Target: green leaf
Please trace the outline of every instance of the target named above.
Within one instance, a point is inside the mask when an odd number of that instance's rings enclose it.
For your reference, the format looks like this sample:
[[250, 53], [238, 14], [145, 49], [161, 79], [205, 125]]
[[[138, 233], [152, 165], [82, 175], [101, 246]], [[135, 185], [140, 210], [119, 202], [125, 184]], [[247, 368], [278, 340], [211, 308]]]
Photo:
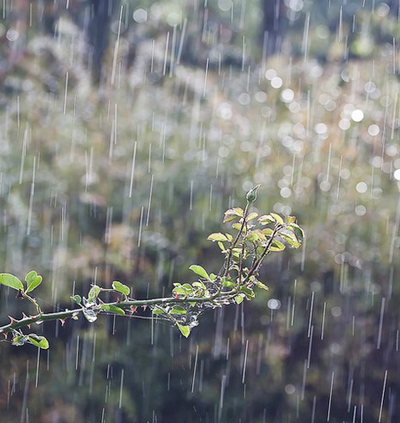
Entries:
[[258, 220], [260, 224], [265, 225], [276, 221], [275, 220], [271, 215], [261, 215]]
[[171, 309], [170, 313], [173, 314], [185, 314], [187, 313], [186, 309], [182, 308], [184, 307], [179, 306], [175, 306]]
[[210, 234], [207, 239], [214, 242], [216, 241], [220, 241], [225, 242], [223, 241], [228, 241], [227, 237], [224, 234], [220, 233], [212, 233], [214, 234]]
[[127, 286], [118, 281], [114, 281], [112, 284], [113, 289], [125, 295], [125, 296], [129, 296], [130, 292], [130, 288]]
[[261, 282], [262, 281], [257, 280], [253, 281], [255, 282], [256, 286], [262, 289], [267, 291], [269, 290], [268, 286]]
[[33, 271], [28, 272], [25, 277], [25, 281], [27, 282], [28, 286], [30, 282], [38, 276], [36, 275], [38, 275], [36, 271], [32, 270]]
[[222, 285], [227, 288], [231, 288], [235, 286], [235, 284], [232, 280], [232, 279], [225, 277], [223, 277], [222, 280]]
[[28, 282], [28, 286], [26, 290], [26, 293], [28, 293], [32, 291], [41, 284], [42, 280], [42, 276], [38, 275], [36, 277], [30, 280], [30, 282], [26, 281]]
[[238, 217], [242, 217], [243, 215], [243, 209], [239, 207], [235, 208], [234, 208], [227, 210], [224, 214], [224, 216], [223, 223], [227, 223], [234, 220]]
[[262, 230], [262, 233], [267, 236], [271, 236], [273, 234], [273, 230], [270, 228], [266, 228]]
[[189, 268], [189, 270], [191, 270], [198, 275], [208, 280], [210, 279], [208, 274], [205, 269], [201, 266], [197, 265], [191, 265]]
[[27, 342], [28, 338], [27, 336], [23, 335], [17, 335], [13, 337], [12, 341], [12, 345], [17, 346], [22, 346]]
[[0, 273], [0, 284], [7, 286], [16, 290], [23, 290], [24, 288], [23, 284], [20, 279], [13, 275], [8, 273]]
[[284, 224], [284, 222], [281, 216], [275, 213], [270, 213], [270, 215], [274, 218], [276, 222], [280, 224]]
[[286, 219], [287, 223], [296, 223], [296, 219], [297, 220], [295, 216], [287, 216]]
[[125, 311], [121, 308], [110, 304], [104, 304], [102, 305], [101, 306], [101, 310], [112, 313], [118, 315], [125, 315]]
[[192, 282], [192, 286], [197, 288], [206, 289], [206, 287], [203, 282], [194, 282], [193, 284]]
[[247, 239], [252, 242], [261, 241], [265, 241], [267, 240], [265, 235], [264, 232], [259, 229], [254, 229], [256, 230], [251, 231], [250, 230], [246, 236]]
[[255, 296], [254, 291], [251, 289], [247, 287], [243, 286], [241, 288], [240, 286], [240, 291], [244, 293], [245, 294], [247, 298], [251, 298]]
[[218, 245], [222, 252], [223, 253], [227, 252], [226, 251], [225, 247], [222, 242], [218, 242]]
[[258, 216], [258, 213], [254, 212], [250, 213], [249, 214], [246, 218], [246, 222], [250, 221], [254, 219]]
[[294, 223], [290, 223], [292, 224], [288, 225], [288, 228], [291, 228], [296, 236], [300, 244], [302, 243], [305, 235], [304, 234], [304, 230], [298, 225]]
[[77, 294], [73, 296], [70, 296], [71, 301], [78, 304], [81, 304], [82, 300], [81, 296]]
[[240, 231], [242, 227], [242, 224], [240, 223], [234, 223], [233, 225], [232, 223], [232, 228], [233, 228]]
[[189, 337], [190, 333], [190, 327], [188, 326], [181, 325], [177, 324], [178, 328], [183, 336], [187, 338]]
[[272, 243], [271, 248], [270, 246], [270, 251], [283, 251], [285, 249], [285, 245], [279, 241], [275, 240]]
[[173, 293], [177, 295], [181, 295], [185, 296], [186, 295], [186, 291], [182, 286], [178, 286], [173, 289]]
[[88, 296], [88, 301], [91, 302], [95, 302], [97, 298], [101, 291], [101, 289], [99, 286], [95, 285], [93, 285], [89, 291]]
[[279, 235], [286, 240], [289, 244], [295, 248], [299, 248], [300, 247], [300, 243], [298, 241], [296, 237], [293, 233], [283, 233], [281, 231]]
[[165, 311], [159, 308], [154, 308], [153, 310], [152, 308], [152, 313], [157, 315], [165, 313]]
[[235, 301], [237, 304], [241, 304], [243, 302], [244, 298], [244, 296], [242, 295], [238, 295], [235, 297]]
[[27, 342], [28, 342], [37, 347], [43, 349], [48, 349], [49, 347], [49, 343], [47, 339], [43, 336], [39, 336], [34, 334], [29, 334], [28, 337]]

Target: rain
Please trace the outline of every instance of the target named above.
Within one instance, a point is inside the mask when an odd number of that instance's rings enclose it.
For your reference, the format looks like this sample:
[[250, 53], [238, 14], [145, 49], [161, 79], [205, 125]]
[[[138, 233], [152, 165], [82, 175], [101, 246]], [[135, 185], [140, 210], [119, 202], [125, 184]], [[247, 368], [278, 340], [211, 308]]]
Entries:
[[399, 377], [400, 121], [400, 4], [397, 0], [0, 0], [0, 421], [6, 423], [298, 423], [395, 423], [400, 421]]

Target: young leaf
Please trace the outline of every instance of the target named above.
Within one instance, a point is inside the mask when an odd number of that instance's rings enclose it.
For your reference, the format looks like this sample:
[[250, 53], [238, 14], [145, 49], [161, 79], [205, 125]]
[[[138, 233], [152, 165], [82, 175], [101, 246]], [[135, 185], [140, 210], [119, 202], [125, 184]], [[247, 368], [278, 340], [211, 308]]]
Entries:
[[244, 293], [245, 294], [247, 298], [251, 298], [255, 296], [254, 291], [251, 289], [247, 287], [243, 286], [241, 288], [240, 286], [240, 291]]
[[187, 313], [186, 309], [182, 308], [184, 307], [179, 306], [175, 306], [171, 309], [170, 313], [173, 314], [185, 314]]
[[254, 212], [250, 213], [249, 214], [246, 218], [246, 222], [250, 221], [254, 219], [258, 216], [258, 213]]
[[227, 223], [231, 221], [236, 219], [238, 217], [242, 217], [243, 215], [243, 209], [239, 207], [235, 208], [234, 208], [227, 210], [224, 214], [224, 216], [223, 223]]
[[235, 297], [235, 301], [237, 304], [241, 304], [243, 302], [244, 298], [244, 296], [242, 295], [238, 295]]
[[217, 241], [228, 241], [227, 237], [224, 234], [220, 233], [212, 233], [214, 234], [210, 234], [207, 239], [214, 242]]
[[262, 230], [262, 233], [267, 236], [271, 236], [273, 234], [273, 230], [269, 228], [266, 228]]
[[189, 270], [191, 270], [198, 275], [208, 280], [210, 279], [208, 274], [205, 269], [201, 266], [197, 265], [191, 265], [189, 268]]
[[152, 311], [152, 313], [157, 315], [162, 314], [165, 312], [165, 311], [159, 308], [153, 308]]
[[130, 292], [130, 288], [127, 286], [118, 281], [114, 281], [112, 284], [113, 289], [125, 295], [125, 296], [129, 296]]
[[48, 349], [49, 347], [49, 343], [47, 339], [43, 336], [39, 336], [34, 334], [29, 334], [28, 337], [27, 342], [28, 342], [37, 347], [43, 349]]
[[255, 282], [256, 286], [262, 289], [267, 291], [269, 290], [268, 286], [267, 286], [260, 281], [259, 280], [255, 280]]
[[224, 287], [228, 288], [232, 288], [236, 285], [235, 284], [230, 278], [224, 277], [223, 277], [221, 281], [223, 286]]
[[36, 271], [32, 270], [33, 271], [28, 272], [25, 277], [25, 281], [27, 282], [28, 286], [30, 282], [38, 276], [36, 275], [38, 275]]
[[22, 346], [26, 343], [28, 338], [24, 335], [17, 335], [13, 337], [12, 341], [12, 345], [17, 346]]
[[112, 313], [118, 315], [125, 315], [125, 311], [121, 308], [113, 305], [108, 304], [104, 304], [101, 306], [101, 310]]
[[15, 276], [11, 274], [7, 273], [0, 273], [0, 284], [7, 286], [16, 290], [23, 290], [24, 288], [23, 283]]
[[225, 247], [222, 242], [219, 242], [217, 243], [219, 247], [220, 248], [222, 253], [225, 253], [226, 251]]
[[276, 221], [275, 220], [271, 215], [261, 215], [258, 220], [260, 224], [265, 225]]
[[300, 244], [303, 242], [304, 236], [304, 232], [302, 228], [298, 225], [294, 223], [290, 223], [292, 224], [288, 225], [288, 228], [292, 229], [298, 240]]
[[299, 248], [300, 244], [297, 239], [295, 235], [292, 233], [283, 233], [281, 231], [279, 235], [287, 241], [291, 246], [295, 248]]
[[274, 218], [276, 222], [280, 224], [284, 224], [284, 222], [281, 216], [275, 213], [270, 213], [270, 215]]
[[42, 280], [42, 276], [38, 275], [37, 276], [33, 278], [28, 282], [28, 286], [26, 290], [26, 293], [28, 293], [32, 291], [41, 284]]
[[77, 294], [73, 296], [70, 296], [71, 301], [78, 304], [81, 304], [82, 300], [81, 296]]
[[89, 291], [88, 296], [88, 301], [91, 302], [95, 302], [97, 298], [101, 291], [101, 289], [99, 286], [95, 285], [93, 285]]
[[179, 325], [179, 324], [177, 325], [179, 330], [180, 330], [181, 334], [187, 338], [189, 337], [190, 333], [190, 328], [189, 326]]
[[271, 248], [270, 246], [270, 251], [283, 251], [285, 249], [285, 245], [279, 241], [275, 240], [272, 243]]

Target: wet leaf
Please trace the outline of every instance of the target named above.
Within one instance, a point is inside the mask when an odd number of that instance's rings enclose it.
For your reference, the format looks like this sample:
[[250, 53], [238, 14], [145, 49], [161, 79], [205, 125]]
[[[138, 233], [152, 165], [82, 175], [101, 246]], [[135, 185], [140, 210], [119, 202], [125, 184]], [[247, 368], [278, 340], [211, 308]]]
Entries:
[[205, 269], [201, 266], [197, 265], [191, 265], [189, 268], [189, 270], [191, 270], [198, 275], [208, 280], [209, 280], [209, 276]]
[[275, 222], [275, 219], [270, 215], [261, 215], [258, 220], [260, 224], [264, 225]]
[[272, 240], [272, 245], [270, 247], [270, 251], [283, 251], [285, 249], [285, 245], [279, 241], [275, 240], [273, 242]]
[[253, 281], [255, 282], [256, 286], [262, 289], [267, 291], [269, 290], [268, 286], [261, 282], [262, 281], [257, 280]]
[[274, 218], [276, 222], [280, 224], [284, 224], [283, 218], [279, 215], [275, 213], [270, 213], [270, 215]]
[[42, 280], [42, 276], [38, 275], [32, 279], [28, 282], [28, 286], [26, 290], [27, 294], [28, 293], [32, 291], [41, 284]]
[[30, 282], [38, 276], [36, 275], [38, 275], [36, 271], [32, 270], [33, 271], [28, 272], [25, 277], [25, 281], [27, 282], [28, 286]]
[[254, 212], [251, 213], [250, 212], [246, 218], [246, 222], [248, 222], [254, 219], [258, 216], [258, 213]]
[[183, 336], [187, 338], [189, 337], [190, 333], [190, 327], [188, 326], [181, 325], [177, 324], [178, 328]]
[[173, 314], [185, 314], [187, 313], [186, 309], [182, 308], [184, 307], [179, 306], [175, 306], [171, 309], [170, 313]]
[[0, 284], [12, 288], [16, 290], [23, 290], [24, 288], [23, 284], [20, 279], [13, 275], [8, 273], [0, 273]]
[[108, 304], [104, 304], [101, 306], [101, 310], [112, 313], [118, 315], [125, 315], [125, 311], [121, 308], [114, 305]]
[[89, 291], [88, 296], [88, 301], [91, 302], [95, 302], [97, 298], [101, 291], [101, 289], [99, 286], [95, 285], [93, 285]]
[[241, 304], [243, 302], [244, 298], [244, 296], [242, 295], [238, 295], [235, 297], [235, 301], [237, 304]]
[[220, 233], [212, 233], [214, 234], [210, 234], [207, 239], [214, 242], [217, 241], [228, 241], [227, 237], [224, 234]]
[[77, 294], [75, 295], [70, 297], [71, 301], [78, 304], [81, 304], [82, 300], [81, 296]]
[[234, 208], [227, 210], [224, 214], [224, 216], [223, 223], [227, 223], [234, 220], [239, 217], [242, 217], [243, 215], [243, 209], [239, 207], [235, 208]]
[[113, 289], [125, 295], [125, 296], [129, 296], [130, 292], [130, 288], [126, 285], [125, 285], [118, 281], [114, 281], [112, 284]]
[[47, 339], [43, 336], [39, 336], [34, 334], [29, 334], [28, 337], [27, 342], [28, 342], [37, 347], [41, 349], [48, 349], [49, 347], [49, 343]]
[[17, 335], [13, 337], [12, 341], [12, 345], [17, 346], [23, 346], [27, 341], [27, 336], [23, 335]]

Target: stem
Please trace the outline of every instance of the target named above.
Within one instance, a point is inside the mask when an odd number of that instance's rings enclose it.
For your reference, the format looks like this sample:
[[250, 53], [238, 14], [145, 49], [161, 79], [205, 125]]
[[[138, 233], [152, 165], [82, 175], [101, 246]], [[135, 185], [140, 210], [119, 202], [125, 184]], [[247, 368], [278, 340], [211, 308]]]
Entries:
[[250, 203], [248, 201], [247, 203], [244, 211], [242, 225], [239, 231], [230, 247], [229, 252], [228, 258], [227, 258], [225, 271], [223, 276], [227, 276], [229, 272], [230, 267], [230, 263], [232, 258], [233, 249], [234, 249], [243, 231], [246, 222], [246, 218], [247, 216]]
[[[210, 297], [196, 298], [189, 297], [185, 298], [176, 298], [172, 297], [141, 300], [130, 300], [118, 302], [118, 301], [103, 304], [120, 307], [124, 309], [133, 306], [141, 307], [139, 306], [163, 305], [194, 302], [197, 303], [214, 302], [219, 298], [231, 295], [233, 291], [232, 290], [224, 293], [218, 293]], [[73, 310], [65, 310], [60, 312], [48, 313], [42, 313], [32, 316], [26, 317], [22, 319], [0, 327], [0, 334], [6, 334], [10, 332], [30, 325], [34, 323], [41, 323], [47, 321], [54, 321], [60, 319], [66, 319], [81, 314], [85, 308], [81, 307]], [[102, 310], [98, 310], [98, 313], [102, 313]]]
[[276, 225], [272, 234], [265, 248], [262, 253], [249, 272], [244, 281], [245, 285], [249, 280], [252, 275], [257, 272], [262, 263], [262, 262], [266, 255], [270, 252], [270, 248], [274, 240], [276, 235], [281, 227], [280, 225]]

